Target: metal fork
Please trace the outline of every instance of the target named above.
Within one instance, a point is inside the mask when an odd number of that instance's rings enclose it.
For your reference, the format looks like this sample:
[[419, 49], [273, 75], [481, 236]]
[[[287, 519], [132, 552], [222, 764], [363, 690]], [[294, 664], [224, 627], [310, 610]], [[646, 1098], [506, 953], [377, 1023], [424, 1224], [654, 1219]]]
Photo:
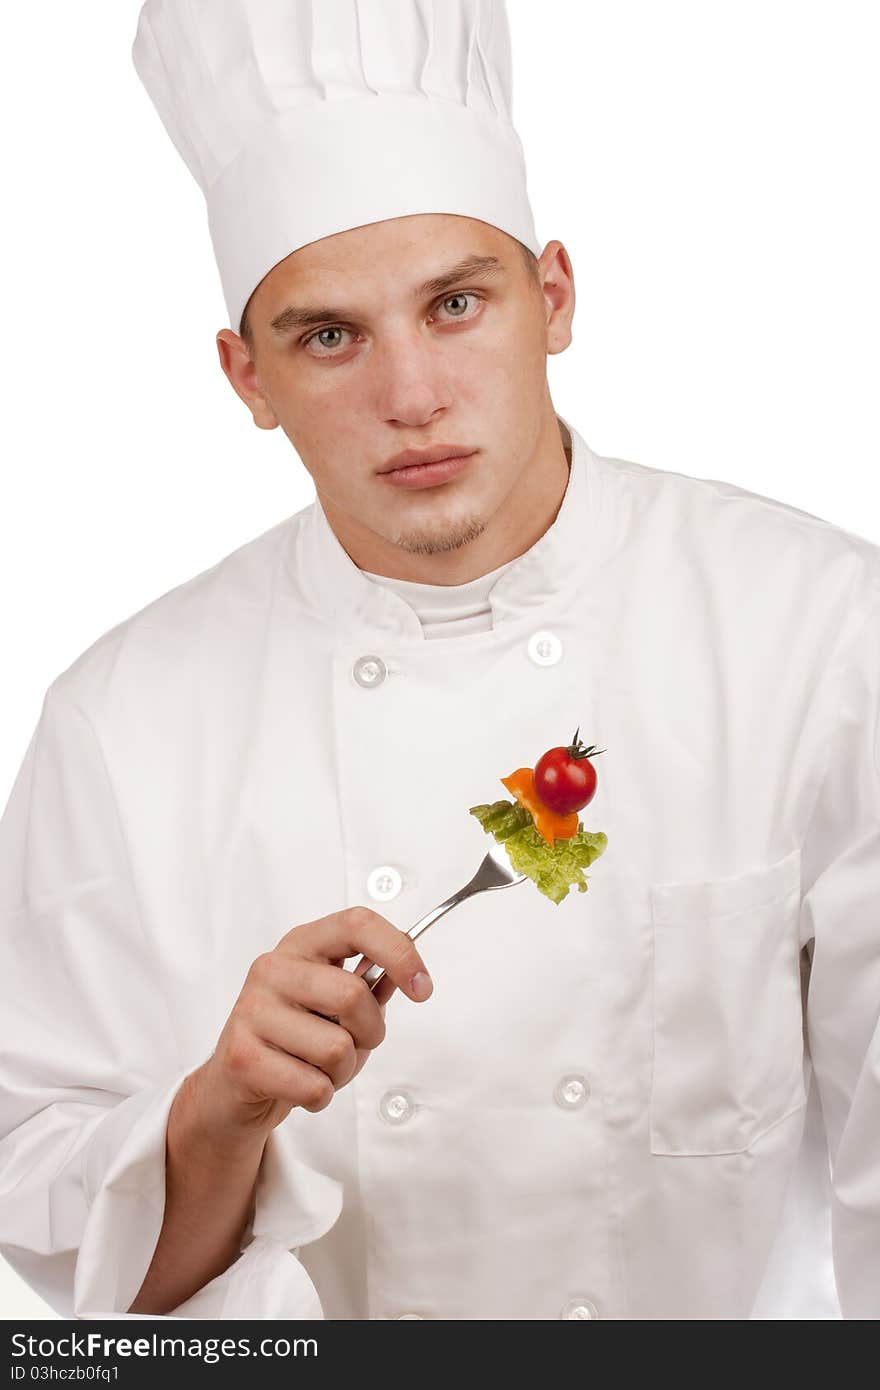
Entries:
[[[522, 882], [527, 876], [514, 870], [502, 843], [497, 842], [488, 851], [472, 879], [453, 895], [419, 919], [406, 934], [414, 941], [440, 918], [464, 900], [481, 892], [507, 887]], [[361, 969], [367, 957], [361, 956], [354, 973], [361, 973], [372, 991], [386, 974], [385, 968], [371, 962], [367, 969]]]

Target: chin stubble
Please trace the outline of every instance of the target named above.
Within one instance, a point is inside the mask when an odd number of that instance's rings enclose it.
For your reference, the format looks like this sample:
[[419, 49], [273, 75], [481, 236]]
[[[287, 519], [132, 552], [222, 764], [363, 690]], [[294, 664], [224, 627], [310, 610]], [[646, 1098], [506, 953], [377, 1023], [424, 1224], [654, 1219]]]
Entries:
[[443, 531], [414, 530], [401, 533], [394, 539], [394, 544], [411, 554], [431, 554], [459, 550], [475, 540], [485, 531], [485, 523], [477, 518], [471, 518]]

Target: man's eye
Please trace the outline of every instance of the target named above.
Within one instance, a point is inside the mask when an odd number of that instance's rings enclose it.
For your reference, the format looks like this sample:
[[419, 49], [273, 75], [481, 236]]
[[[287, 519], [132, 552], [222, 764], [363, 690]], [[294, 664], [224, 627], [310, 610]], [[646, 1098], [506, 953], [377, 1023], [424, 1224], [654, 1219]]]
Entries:
[[[326, 335], [336, 335], [348, 333], [352, 331], [340, 325], [332, 325], [317, 330], [302, 341], [302, 347], [308, 347], [314, 343], [319, 347], [327, 350], [317, 355], [334, 355], [334, 349], [339, 346], [339, 341], [329, 342], [325, 341]], [[471, 292], [458, 292], [446, 296], [438, 303], [440, 307], [457, 304], [461, 305], [464, 301], [471, 300], [478, 302], [479, 296]], [[455, 309], [451, 311], [452, 320], [467, 316], [463, 309]]]
[[350, 332], [351, 331], [340, 326], [329, 326], [318, 330], [304, 339], [302, 344], [305, 348], [314, 342], [318, 342], [321, 347], [325, 347], [331, 350], [339, 344], [337, 343], [327, 343], [323, 340], [325, 335], [330, 335]]
[[[469, 292], [458, 292], [445, 297], [441, 302], [442, 306], [446, 306], [453, 303], [471, 299], [476, 301], [479, 297]], [[452, 317], [462, 317], [463, 313], [456, 311]]]

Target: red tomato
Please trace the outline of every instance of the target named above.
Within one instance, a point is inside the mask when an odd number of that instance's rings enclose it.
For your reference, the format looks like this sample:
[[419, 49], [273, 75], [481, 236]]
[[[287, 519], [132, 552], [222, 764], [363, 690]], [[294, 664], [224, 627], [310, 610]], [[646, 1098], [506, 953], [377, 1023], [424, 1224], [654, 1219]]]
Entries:
[[596, 750], [594, 745], [587, 747], [578, 739], [578, 728], [570, 746], [553, 747], [541, 756], [534, 768], [535, 790], [541, 801], [554, 812], [563, 815], [584, 809], [594, 797], [597, 784], [597, 774], [589, 758], [607, 750]]

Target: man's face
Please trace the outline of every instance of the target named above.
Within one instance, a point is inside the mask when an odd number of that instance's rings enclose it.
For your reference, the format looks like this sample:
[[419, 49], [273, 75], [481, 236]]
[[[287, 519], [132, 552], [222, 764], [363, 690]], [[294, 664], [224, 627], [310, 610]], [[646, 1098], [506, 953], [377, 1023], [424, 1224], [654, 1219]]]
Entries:
[[[513, 531], [516, 491], [527, 470], [540, 466], [541, 444], [554, 417], [546, 382], [546, 352], [561, 349], [547, 341], [554, 305], [530, 276], [517, 242], [480, 220], [442, 214], [424, 214], [383, 221], [336, 234], [302, 247], [273, 268], [251, 296], [248, 314], [253, 340], [253, 358], [242, 352], [242, 340], [227, 329], [217, 337], [225, 370], [263, 428], [281, 426], [314, 480], [316, 492], [341, 542], [361, 567], [386, 573], [395, 567], [401, 578], [418, 573], [402, 557], [448, 553], [474, 544], [498, 514]], [[401, 451], [441, 445], [473, 453], [454, 475], [419, 487], [405, 486], [385, 469]], [[534, 475], [529, 489], [519, 488], [522, 507], [533, 506]], [[441, 288], [428, 283], [461, 266]], [[557, 427], [550, 437], [560, 458]], [[567, 345], [567, 320], [560, 329]]]

